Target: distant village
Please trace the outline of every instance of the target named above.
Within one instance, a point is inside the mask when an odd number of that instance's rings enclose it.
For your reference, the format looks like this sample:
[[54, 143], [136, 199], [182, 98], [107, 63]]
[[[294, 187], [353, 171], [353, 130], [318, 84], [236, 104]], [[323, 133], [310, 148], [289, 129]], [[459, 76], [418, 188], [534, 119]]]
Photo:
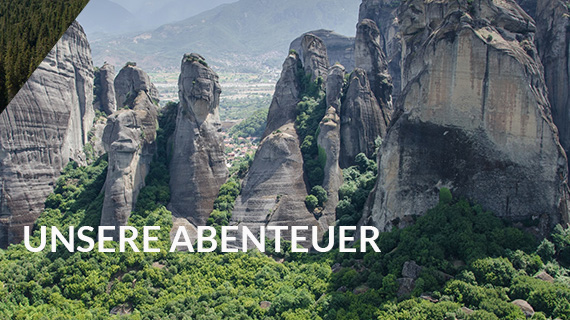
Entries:
[[233, 126], [237, 125], [240, 121], [224, 121], [222, 126], [223, 130], [225, 151], [227, 162], [227, 166], [231, 167], [235, 160], [238, 160], [244, 157], [248, 154], [253, 154], [257, 151], [260, 140], [258, 137], [249, 137], [245, 138], [241, 137], [233, 137], [229, 135], [229, 131]]

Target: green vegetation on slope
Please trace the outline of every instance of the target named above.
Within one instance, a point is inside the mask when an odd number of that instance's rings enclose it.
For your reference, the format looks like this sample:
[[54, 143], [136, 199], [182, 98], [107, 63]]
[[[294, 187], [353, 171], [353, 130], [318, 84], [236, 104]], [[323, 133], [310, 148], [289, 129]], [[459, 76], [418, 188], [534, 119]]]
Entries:
[[[538, 312], [534, 319], [555, 318], [570, 319], [570, 289], [568, 279], [568, 261], [562, 259], [570, 249], [570, 231], [557, 227], [551, 238], [538, 245], [531, 235], [507, 225], [499, 219], [466, 201], [446, 198], [443, 191], [441, 202], [410, 227], [382, 234], [378, 242], [383, 253], [285, 254], [286, 260], [280, 263], [255, 251], [235, 254], [168, 252], [169, 244], [165, 241], [159, 242], [160, 253], [135, 253], [128, 250], [124, 253], [30, 253], [20, 244], [0, 252], [0, 318], [5, 319], [59, 318], [64, 319], [118, 319], [109, 312], [117, 307], [131, 311], [126, 319], [424, 319], [521, 319], [524, 315], [510, 301], [520, 298], [528, 301]], [[95, 214], [102, 203], [101, 199], [93, 201], [93, 209], [82, 210], [88, 194], [101, 187], [106, 162], [101, 159], [87, 168], [79, 168], [72, 164], [67, 167], [46, 210], [37, 225], [91, 225], [95, 220], [85, 220], [87, 214]], [[144, 225], [161, 225], [161, 239], [168, 239], [171, 215], [162, 205], [168, 196], [157, 197], [156, 202], [142, 202], [145, 188], [166, 187], [168, 178], [160, 173], [166, 163], [165, 152], [160, 152], [153, 166], [160, 170], [151, 172], [129, 224], [139, 228]], [[397, 292], [404, 262], [414, 260], [423, 267], [412, 291], [397, 298]], [[554, 284], [533, 278], [534, 274], [544, 269], [555, 278]], [[425, 291], [440, 302], [434, 303], [417, 297]], [[461, 310], [464, 305], [476, 312], [468, 316]], [[162, 127], [159, 139], [167, 137], [168, 128]]]
[[55, 0], [51, 1], [31, 0], [20, 0], [18, 1], [0, 1], [0, 111], [2, 111], [61, 37], [89, 0]]
[[240, 123], [241, 124], [236, 125], [229, 130], [229, 135], [234, 138], [240, 137], [244, 138], [251, 137], [256, 137], [258, 138], [262, 136], [266, 126], [267, 121], [268, 109], [262, 109], [257, 111], [252, 115]]

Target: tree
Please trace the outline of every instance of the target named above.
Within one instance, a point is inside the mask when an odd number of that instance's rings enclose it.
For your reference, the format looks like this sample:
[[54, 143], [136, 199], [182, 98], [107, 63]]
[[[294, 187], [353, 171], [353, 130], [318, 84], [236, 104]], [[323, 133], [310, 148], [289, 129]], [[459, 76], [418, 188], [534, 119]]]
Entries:
[[313, 212], [317, 207], [319, 203], [318, 198], [313, 195], [308, 195], [305, 199], [305, 204], [307, 208], [310, 212]]

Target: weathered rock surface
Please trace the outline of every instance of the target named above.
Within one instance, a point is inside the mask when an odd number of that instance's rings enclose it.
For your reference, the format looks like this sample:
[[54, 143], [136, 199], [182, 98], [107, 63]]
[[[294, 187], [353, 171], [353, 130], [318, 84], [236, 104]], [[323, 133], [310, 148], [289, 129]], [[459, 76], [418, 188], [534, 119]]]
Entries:
[[527, 318], [531, 318], [534, 314], [535, 312], [533, 308], [527, 301], [519, 299], [512, 301], [512, 305], [513, 304], [520, 308], [521, 310]]
[[[339, 63], [345, 68], [347, 72], [351, 72], [355, 68], [354, 53], [354, 48], [355, 38], [342, 35], [330, 30], [321, 29], [308, 32], [306, 34], [313, 34], [323, 41], [327, 49], [327, 54], [329, 63], [331, 66]], [[301, 43], [305, 33], [291, 42], [289, 50], [294, 50], [298, 53], [301, 60], [303, 60], [303, 56]]]
[[570, 42], [570, 21], [568, 18], [570, 14], [567, 6], [567, 2], [558, 0], [540, 0], [536, 2], [537, 8], [537, 28], [536, 41], [537, 47], [544, 69], [544, 75], [548, 91], [548, 96], [552, 109], [552, 117], [559, 131], [559, 135], [560, 141], [567, 154], [570, 149], [570, 56], [569, 52]]
[[32, 226], [44, 207], [44, 201], [53, 190], [54, 184], [62, 169], [70, 159], [84, 163], [83, 147], [93, 122], [94, 113], [92, 104], [93, 98], [93, 69], [89, 44], [82, 28], [78, 23], [74, 22], [0, 116], [0, 247], [5, 247], [10, 243], [15, 243], [23, 240], [23, 226]]
[[558, 141], [557, 130], [552, 120], [540, 63], [533, 44], [534, 26], [531, 18], [513, 1], [494, 2], [485, 0], [450, 2], [436, 2], [415, 0], [403, 6], [399, 19], [405, 42], [405, 54], [403, 80], [405, 87], [398, 103], [402, 114], [395, 120], [382, 145], [379, 163], [379, 175], [372, 215], [373, 223], [382, 230], [388, 230], [393, 226], [403, 226], [405, 217], [424, 213], [438, 202], [438, 188], [448, 186], [457, 197], [462, 196], [477, 202], [500, 217], [521, 221], [540, 214], [542, 232], [557, 223], [568, 220], [568, 196], [566, 156]]
[[284, 62], [280, 78], [277, 82], [274, 95], [268, 112], [267, 123], [262, 139], [264, 138], [287, 123], [294, 122], [296, 118], [296, 110], [301, 88], [297, 76], [298, 68], [302, 67], [302, 64], [297, 53], [290, 53]]
[[330, 66], [327, 53], [327, 48], [322, 40], [318, 37], [310, 33], [304, 35], [301, 43], [303, 58], [303, 66], [306, 73], [311, 75], [310, 81], [315, 81], [319, 78], [323, 78], [323, 84], [326, 83], [328, 72]]
[[[307, 194], [303, 166], [303, 158], [300, 148], [300, 141], [294, 125], [296, 114], [296, 106], [299, 101], [299, 86], [298, 79], [292, 69], [298, 66], [298, 55], [292, 52], [286, 59], [281, 77], [276, 88], [273, 101], [268, 117], [268, 125], [272, 124], [262, 141], [247, 175], [242, 185], [242, 190], [236, 201], [230, 224], [240, 226], [247, 226], [254, 232], [258, 231], [260, 226], [315, 226], [319, 224], [313, 214], [307, 211], [304, 201]], [[289, 83], [289, 91], [279, 85]], [[281, 103], [275, 105], [276, 100]], [[283, 237], [288, 239], [289, 235]]]
[[354, 159], [357, 154], [361, 153], [365, 153], [368, 157], [372, 156], [375, 150], [375, 140], [385, 135], [387, 127], [383, 117], [382, 111], [370, 87], [369, 81], [365, 71], [358, 68], [351, 74], [345, 100], [342, 105], [340, 114], [341, 124], [341, 140], [340, 167], [345, 168], [354, 165]]
[[333, 65], [330, 70], [327, 78], [326, 89], [326, 99], [328, 108], [326, 113], [319, 125], [320, 130], [317, 140], [319, 146], [325, 150], [326, 154], [326, 163], [324, 169], [324, 177], [322, 186], [328, 192], [328, 199], [325, 204], [323, 210], [323, 216], [319, 221], [323, 226], [327, 227], [334, 224], [335, 218], [335, 210], [339, 200], [338, 195], [338, 191], [343, 182], [343, 176], [339, 164], [341, 149], [341, 141], [340, 137], [341, 125], [340, 117], [341, 99], [343, 92], [345, 70], [343, 66], [339, 65]]
[[112, 65], [105, 63], [102, 67], [95, 71], [95, 84], [94, 82], [95, 90], [94, 110], [99, 110], [109, 115], [116, 111], [117, 109], [114, 84], [115, 74], [115, 69]]
[[383, 122], [383, 127], [387, 127], [390, 123], [393, 111], [392, 100], [392, 93], [393, 89], [391, 76], [388, 74], [387, 62], [380, 44], [381, 39], [379, 30], [375, 22], [369, 19], [363, 19], [357, 26], [357, 34], [355, 44], [355, 61], [356, 67], [365, 70], [370, 83], [370, 88], [374, 94], [381, 110]]
[[205, 225], [211, 212], [220, 187], [226, 180], [228, 172], [224, 155], [223, 137], [221, 133], [221, 124], [219, 116], [219, 98], [221, 91], [217, 74], [206, 65], [204, 58], [196, 54], [190, 54], [183, 57], [179, 82], [179, 96], [180, 100], [173, 139], [172, 158], [170, 164], [170, 177], [171, 199], [169, 208], [175, 216], [184, 218], [197, 226]]
[[[108, 154], [108, 167], [105, 185], [105, 195], [101, 219], [101, 226], [115, 226], [117, 230], [114, 234], [109, 231], [109, 235], [118, 236], [118, 227], [126, 225], [129, 217], [135, 206], [140, 189], [144, 186], [146, 176], [150, 170], [150, 166], [153, 156], [156, 151], [156, 132], [158, 124], [158, 110], [152, 98], [147, 91], [142, 89], [136, 92], [136, 97], [131, 103], [133, 109], [120, 109], [108, 117], [107, 124], [104, 130], [102, 139], [105, 150]], [[123, 68], [117, 77], [126, 81], [126, 75], [134, 76], [145, 75], [143, 71], [135, 73], [128, 68]]]
[[401, 76], [401, 67], [402, 51], [401, 36], [399, 28], [398, 13], [398, 8], [400, 1], [396, 0], [363, 0], [360, 6], [359, 15], [359, 21], [361, 22], [365, 19], [369, 19], [375, 22], [380, 32], [381, 36], [380, 41], [382, 50], [386, 57], [388, 67], [388, 71], [391, 76], [393, 85], [392, 99], [395, 105], [402, 89]]
[[150, 79], [147, 73], [135, 65], [127, 65], [121, 69], [121, 70], [115, 79], [114, 84], [116, 99], [116, 105], [118, 109], [128, 106], [132, 107], [132, 103], [141, 91], [146, 92], [153, 102], [158, 102], [159, 98], [159, 94], [158, 91]]

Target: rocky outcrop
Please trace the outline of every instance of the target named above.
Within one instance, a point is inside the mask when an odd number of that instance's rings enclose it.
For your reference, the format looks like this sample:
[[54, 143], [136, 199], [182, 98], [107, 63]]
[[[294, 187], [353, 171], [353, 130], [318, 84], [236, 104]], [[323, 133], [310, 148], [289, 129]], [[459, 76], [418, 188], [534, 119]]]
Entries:
[[[305, 34], [313, 34], [322, 40], [327, 49], [327, 54], [329, 63], [331, 66], [335, 64], [340, 64], [345, 68], [347, 72], [351, 72], [355, 68], [354, 55], [354, 46], [355, 38], [342, 35], [330, 30], [321, 29], [308, 32]], [[303, 37], [306, 35], [304, 34], [292, 41], [289, 50], [295, 50], [299, 55], [301, 60], [303, 60], [303, 56], [301, 44]]]
[[326, 163], [324, 169], [324, 177], [322, 186], [328, 192], [328, 198], [323, 209], [323, 217], [319, 221], [326, 227], [334, 224], [335, 218], [335, 210], [339, 200], [338, 195], [338, 191], [343, 182], [343, 176], [339, 163], [341, 151], [341, 140], [340, 136], [341, 128], [340, 114], [341, 104], [341, 98], [343, 94], [344, 81], [345, 71], [343, 66], [339, 65], [334, 65], [330, 70], [327, 78], [326, 89], [326, 99], [328, 108], [326, 113], [319, 125], [320, 130], [317, 140], [319, 146], [325, 150], [326, 154]]
[[262, 139], [289, 122], [294, 122], [296, 118], [297, 104], [299, 101], [300, 90], [301, 90], [297, 75], [298, 69], [302, 67], [302, 63], [297, 53], [291, 52], [284, 62], [280, 78], [277, 82], [274, 95], [268, 112], [267, 123]]
[[303, 66], [306, 74], [310, 74], [311, 76], [310, 81], [316, 81], [321, 77], [323, 81], [323, 84], [326, 83], [328, 72], [330, 66], [327, 53], [327, 48], [322, 40], [318, 37], [309, 33], [304, 35], [301, 43], [303, 58]]
[[403, 80], [405, 87], [398, 103], [401, 114], [393, 122], [380, 151], [379, 174], [372, 213], [372, 222], [382, 230], [390, 230], [392, 226], [405, 226], [408, 216], [422, 214], [438, 203], [438, 188], [449, 187], [455, 196], [471, 199], [499, 216], [513, 220], [521, 220], [540, 217], [540, 230], [544, 233], [556, 223], [568, 221], [568, 196], [566, 156], [558, 141], [558, 131], [552, 120], [540, 63], [533, 44], [534, 26], [531, 18], [513, 1], [494, 2], [489, 0], [442, 2], [414, 0], [403, 7], [399, 19], [405, 42], [405, 54]]
[[384, 137], [387, 126], [380, 107], [371, 89], [367, 74], [364, 70], [357, 68], [351, 74], [345, 100], [342, 105], [340, 114], [341, 124], [341, 141], [340, 164], [341, 168], [345, 168], [354, 165], [354, 159], [357, 154], [364, 153], [369, 157], [373, 156], [375, 149], [375, 140], [379, 137]]
[[5, 247], [10, 243], [20, 242], [23, 237], [23, 226], [32, 226], [44, 207], [44, 201], [53, 190], [54, 184], [62, 169], [70, 159], [84, 163], [83, 147], [88, 138], [87, 134], [92, 126], [94, 114], [92, 103], [93, 99], [93, 69], [89, 45], [83, 29], [78, 23], [74, 22], [0, 116], [0, 246]]
[[173, 139], [172, 158], [170, 164], [170, 177], [171, 200], [169, 208], [175, 216], [185, 218], [198, 227], [205, 224], [211, 212], [220, 187], [226, 180], [228, 172], [224, 155], [224, 148], [219, 115], [219, 98], [221, 90], [216, 73], [206, 65], [204, 58], [196, 54], [184, 55], [179, 80], [179, 96], [180, 100]]
[[[317, 226], [317, 221], [312, 213], [308, 212], [304, 202], [307, 192], [303, 167], [303, 158], [300, 148], [300, 141], [294, 125], [296, 117], [296, 107], [299, 100], [300, 81], [295, 75], [299, 62], [297, 54], [292, 51], [286, 59], [281, 77], [277, 84], [273, 100], [268, 116], [268, 128], [257, 152], [255, 158], [243, 183], [241, 193], [236, 200], [230, 224], [240, 226], [246, 226], [255, 232], [259, 230], [259, 226], [279, 225], [284, 226]], [[287, 82], [288, 87], [281, 86]], [[290, 235], [284, 235], [287, 240]]]
[[114, 84], [116, 99], [116, 105], [118, 109], [128, 106], [132, 108], [134, 99], [136, 98], [141, 91], [146, 92], [153, 102], [157, 103], [159, 100], [159, 93], [147, 74], [141, 69], [134, 64], [130, 63], [123, 67], [115, 79]]
[[[317, 225], [317, 220], [306, 208], [304, 202], [307, 192], [304, 179], [303, 158], [299, 146], [300, 142], [293, 123], [288, 123], [275, 132], [266, 137], [262, 142], [243, 184], [241, 195], [237, 198], [233, 212], [230, 224], [249, 227], [253, 232], [257, 232], [260, 226], [312, 226]], [[284, 235], [284, 239], [290, 239], [289, 235]]]
[[94, 91], [95, 97], [93, 106], [95, 110], [99, 110], [103, 112], [107, 115], [111, 114], [117, 110], [114, 85], [115, 73], [115, 69], [112, 65], [105, 63], [102, 67], [96, 70], [95, 71]]
[[544, 75], [548, 91], [548, 96], [552, 109], [552, 117], [559, 131], [560, 141], [567, 154], [570, 149], [570, 59], [569, 51], [570, 43], [570, 13], [566, 1], [556, 0], [540, 0], [536, 3], [537, 7], [537, 30], [536, 41], [537, 47], [544, 69]]
[[[158, 110], [152, 98], [147, 91], [139, 90], [136, 96], [132, 101], [132, 109], [120, 109], [108, 117], [107, 124], [104, 130], [102, 139], [105, 150], [108, 154], [108, 167], [105, 185], [105, 195], [101, 219], [101, 226], [115, 226], [117, 229], [113, 236], [118, 236], [118, 227], [127, 225], [128, 219], [135, 206], [140, 189], [144, 186], [145, 178], [149, 171], [153, 156], [156, 151], [156, 132], [158, 124]], [[117, 77], [126, 80], [125, 74], [138, 76], [141, 72], [134, 73], [127, 68], [123, 68]]]
[[399, 30], [398, 12], [399, 0], [363, 0], [360, 6], [359, 15], [359, 22], [368, 19], [374, 21], [379, 29], [381, 35], [380, 40], [380, 45], [385, 55], [389, 73], [392, 79], [393, 86], [392, 99], [395, 105], [402, 89], [401, 76], [401, 71], [402, 49], [400, 29]]
[[365, 70], [370, 84], [370, 88], [374, 94], [379, 105], [383, 121], [383, 127], [385, 128], [389, 125], [393, 111], [392, 100], [392, 91], [393, 89], [391, 77], [388, 72], [386, 59], [380, 45], [380, 32], [375, 22], [369, 19], [363, 19], [357, 26], [357, 34], [355, 44], [355, 61], [356, 67]]

